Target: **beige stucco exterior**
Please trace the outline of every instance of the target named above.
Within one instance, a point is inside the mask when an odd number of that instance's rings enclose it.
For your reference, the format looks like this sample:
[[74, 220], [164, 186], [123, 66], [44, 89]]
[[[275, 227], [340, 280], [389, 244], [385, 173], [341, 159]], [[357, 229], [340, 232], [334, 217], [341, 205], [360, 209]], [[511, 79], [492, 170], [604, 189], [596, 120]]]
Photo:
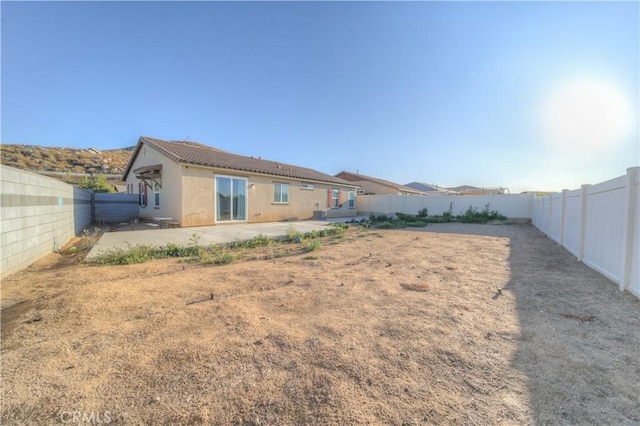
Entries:
[[139, 196], [138, 187], [139, 180], [132, 171], [142, 167], [158, 164], [162, 164], [162, 173], [160, 195], [160, 207], [154, 207], [154, 194], [152, 188], [148, 188], [148, 198], [146, 207], [139, 206], [139, 217], [144, 218], [151, 219], [159, 217], [170, 217], [179, 220], [182, 216], [181, 190], [182, 186], [182, 167], [154, 149], [143, 145], [140, 150], [131, 167], [131, 173], [129, 173], [125, 182], [127, 187], [127, 191], [135, 193]]
[[[139, 180], [132, 171], [138, 168], [162, 163], [162, 187], [160, 191], [160, 207], [153, 207], [153, 193], [149, 188], [148, 207], [140, 207], [140, 218], [152, 219], [162, 217], [171, 217], [182, 226], [200, 226], [229, 223], [238, 223], [228, 221], [216, 222], [215, 188], [217, 176], [240, 178], [246, 182], [247, 206], [245, 223], [311, 219], [314, 215], [314, 211], [321, 210], [326, 212], [327, 217], [351, 217], [357, 215], [355, 197], [353, 207], [349, 207], [349, 192], [353, 192], [354, 198], [356, 189], [352, 187], [323, 183], [290, 179], [274, 176], [240, 172], [227, 169], [218, 169], [188, 164], [179, 164], [168, 158], [151, 147], [143, 144], [132, 166], [126, 180], [128, 189], [132, 183], [136, 194]], [[274, 202], [274, 183], [288, 184], [288, 203], [278, 203]], [[329, 191], [332, 187], [340, 190], [342, 205], [336, 209], [328, 207]]]
[[379, 195], [417, 195], [419, 194], [406, 191], [396, 188], [374, 182], [363, 180], [358, 181], [352, 181], [361, 187], [360, 189], [366, 194]]

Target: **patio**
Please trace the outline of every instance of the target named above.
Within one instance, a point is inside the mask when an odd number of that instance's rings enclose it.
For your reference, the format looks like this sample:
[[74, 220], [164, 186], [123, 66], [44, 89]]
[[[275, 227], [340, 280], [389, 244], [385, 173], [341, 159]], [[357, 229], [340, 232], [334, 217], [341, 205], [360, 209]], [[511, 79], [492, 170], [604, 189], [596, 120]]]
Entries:
[[279, 237], [286, 236], [290, 229], [304, 233], [321, 230], [333, 223], [349, 221], [353, 219], [360, 220], [365, 217], [356, 217], [354, 218], [338, 218], [319, 221], [311, 220], [262, 223], [251, 224], [247, 223], [211, 226], [178, 228], [164, 228], [156, 227], [150, 228], [143, 222], [135, 224], [122, 224], [110, 227], [113, 232], [105, 232], [91, 250], [86, 258], [90, 259], [100, 254], [116, 248], [124, 248], [137, 245], [165, 246], [169, 243], [187, 246], [195, 237], [199, 244], [206, 245], [231, 242], [241, 240], [248, 240], [260, 235], [272, 237]]

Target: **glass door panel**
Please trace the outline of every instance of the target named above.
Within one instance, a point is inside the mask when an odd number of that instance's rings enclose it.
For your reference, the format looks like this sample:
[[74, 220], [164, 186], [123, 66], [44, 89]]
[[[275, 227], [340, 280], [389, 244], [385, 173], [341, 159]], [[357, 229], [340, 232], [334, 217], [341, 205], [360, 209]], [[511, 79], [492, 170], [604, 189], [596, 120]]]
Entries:
[[242, 221], [246, 220], [246, 180], [244, 179], [225, 177], [215, 177], [216, 189], [216, 221]]
[[233, 179], [233, 206], [232, 210], [233, 214], [233, 220], [246, 220], [246, 181], [242, 179]]

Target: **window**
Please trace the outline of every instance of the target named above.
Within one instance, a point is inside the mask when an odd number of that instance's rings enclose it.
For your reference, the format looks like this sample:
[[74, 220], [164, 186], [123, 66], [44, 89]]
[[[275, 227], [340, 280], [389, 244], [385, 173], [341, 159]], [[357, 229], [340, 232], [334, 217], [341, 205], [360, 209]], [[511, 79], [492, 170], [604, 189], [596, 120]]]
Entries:
[[348, 207], [351, 209], [355, 208], [355, 191], [349, 191], [348, 194]]
[[301, 185], [301, 189], [309, 190], [313, 190], [314, 189], [314, 185], [313, 184], [303, 183]]
[[331, 208], [340, 208], [341, 202], [341, 192], [339, 189], [335, 188], [331, 188], [330, 190], [329, 188], [329, 193], [328, 206]]
[[288, 195], [289, 189], [289, 185], [284, 183], [274, 183], [274, 203], [287, 203], [289, 202]]
[[247, 188], [247, 180], [243, 178], [238, 178], [223, 176], [216, 176], [215, 180], [216, 202], [216, 221], [246, 221], [247, 200], [246, 196]]
[[139, 198], [139, 203], [141, 207], [146, 207], [147, 205], [147, 187], [145, 182], [139, 182], [138, 186]]
[[154, 184], [154, 207], [159, 207], [160, 205], [160, 186], [157, 182], [155, 183]]

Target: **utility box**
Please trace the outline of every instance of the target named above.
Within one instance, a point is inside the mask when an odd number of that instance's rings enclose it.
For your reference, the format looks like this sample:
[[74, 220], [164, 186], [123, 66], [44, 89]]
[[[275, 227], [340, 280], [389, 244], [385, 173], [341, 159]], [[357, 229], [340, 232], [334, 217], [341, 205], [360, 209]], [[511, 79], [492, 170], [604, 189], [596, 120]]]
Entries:
[[313, 215], [313, 219], [316, 220], [325, 220], [327, 216], [327, 212], [322, 210], [315, 210]]

